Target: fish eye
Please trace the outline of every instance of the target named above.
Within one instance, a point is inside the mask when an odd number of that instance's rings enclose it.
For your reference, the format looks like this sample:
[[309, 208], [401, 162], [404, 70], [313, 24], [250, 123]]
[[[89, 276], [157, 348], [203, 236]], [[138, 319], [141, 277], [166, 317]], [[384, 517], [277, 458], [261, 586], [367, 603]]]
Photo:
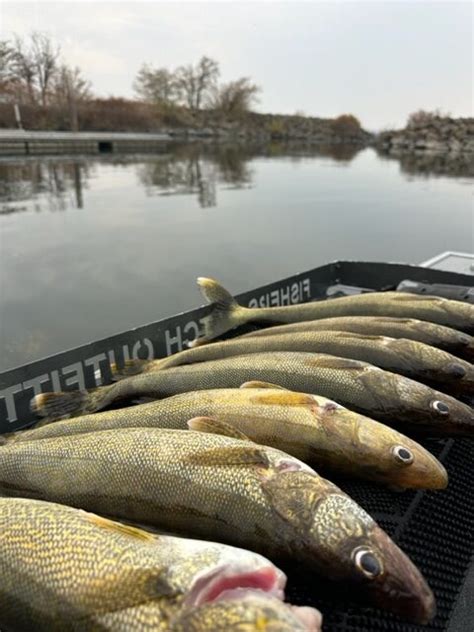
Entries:
[[448, 371], [450, 375], [457, 378], [461, 378], [465, 377], [466, 373], [466, 371], [464, 367], [459, 364], [453, 363], [448, 365]]
[[382, 565], [372, 551], [366, 548], [358, 548], [353, 553], [353, 558], [355, 565], [364, 575], [370, 579], [373, 579], [382, 573]]
[[448, 406], [445, 402], [438, 400], [434, 400], [431, 404], [432, 409], [436, 412], [442, 415], [448, 415], [450, 411]]
[[397, 445], [392, 448], [392, 453], [396, 458], [400, 462], [407, 465], [412, 463], [414, 459], [414, 455], [409, 449], [404, 447], [405, 446]]

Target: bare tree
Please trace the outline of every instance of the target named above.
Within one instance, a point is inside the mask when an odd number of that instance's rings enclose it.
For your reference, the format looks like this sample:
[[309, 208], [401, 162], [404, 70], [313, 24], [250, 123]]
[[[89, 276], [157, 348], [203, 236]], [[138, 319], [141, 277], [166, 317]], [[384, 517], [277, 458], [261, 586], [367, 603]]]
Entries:
[[31, 55], [34, 66], [41, 99], [42, 106], [46, 106], [48, 90], [52, 80], [59, 69], [60, 47], [53, 44], [49, 36], [44, 33], [34, 31], [31, 35]]
[[58, 105], [67, 107], [69, 111], [70, 125], [73, 131], [79, 130], [77, 107], [79, 103], [88, 100], [92, 98], [91, 86], [90, 82], [83, 77], [81, 71], [78, 67], [71, 68], [66, 65], [62, 65], [55, 74], [51, 89], [51, 100]]
[[37, 96], [44, 107], [47, 103], [48, 90], [55, 75], [58, 71], [60, 50], [45, 33], [32, 32], [28, 40], [21, 39], [18, 35], [14, 36], [13, 41], [4, 43], [3, 59], [7, 64], [10, 83], [15, 86], [16, 96], [22, 101], [26, 92], [29, 103], [37, 103]]
[[196, 80], [193, 66], [189, 63], [188, 65], [179, 67], [176, 72], [176, 84], [179, 97], [189, 109], [193, 110], [195, 109], [196, 89]]
[[217, 62], [209, 57], [203, 56], [199, 62], [196, 69], [196, 109], [199, 110], [201, 106], [204, 97], [215, 85], [220, 72]]
[[58, 68], [51, 86], [51, 100], [58, 105], [66, 105], [72, 97], [77, 102], [88, 100], [93, 98], [90, 82], [82, 76], [81, 70], [77, 67], [71, 67], [64, 64]]
[[203, 56], [196, 66], [188, 65], [179, 67], [176, 72], [176, 84], [179, 91], [186, 104], [191, 110], [196, 111], [200, 109], [204, 100], [215, 87], [219, 72], [218, 62], [208, 57]]
[[11, 73], [14, 80], [26, 89], [30, 103], [36, 103], [35, 91], [36, 69], [31, 51], [26, 48], [24, 42], [15, 34], [12, 48], [10, 66]]
[[406, 128], [410, 129], [414, 129], [423, 127], [428, 126], [437, 120], [441, 118], [446, 118], [450, 116], [449, 112], [445, 114], [439, 109], [431, 111], [419, 110], [410, 114], [407, 121]]
[[257, 94], [261, 89], [251, 82], [249, 78], [244, 77], [237, 80], [219, 86], [215, 91], [209, 102], [210, 106], [214, 109], [229, 117], [238, 117], [249, 111], [252, 105], [257, 99]]
[[0, 40], [0, 90], [2, 95], [6, 95], [9, 91], [10, 85], [13, 79], [12, 74], [11, 66], [12, 56], [12, 49], [8, 41]]
[[177, 95], [177, 91], [176, 80], [172, 72], [165, 68], [159, 68], [153, 69], [150, 65], [144, 64], [139, 71], [133, 85], [134, 89], [138, 96], [148, 102], [166, 104], [171, 103]]

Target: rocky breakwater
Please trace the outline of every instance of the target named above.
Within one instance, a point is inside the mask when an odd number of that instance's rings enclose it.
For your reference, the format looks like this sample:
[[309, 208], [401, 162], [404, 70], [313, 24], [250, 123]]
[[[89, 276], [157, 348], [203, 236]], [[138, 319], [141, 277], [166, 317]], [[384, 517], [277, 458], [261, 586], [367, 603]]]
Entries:
[[376, 138], [375, 143], [380, 151], [395, 155], [416, 152], [449, 153], [455, 154], [464, 153], [474, 153], [474, 118], [452, 118], [445, 116], [433, 116], [429, 117], [421, 117], [410, 122], [405, 129], [399, 130], [382, 132]]
[[396, 159], [400, 162], [401, 170], [405, 173], [429, 176], [436, 175], [444, 175], [458, 177], [474, 177], [474, 118], [455, 118], [418, 113], [412, 116], [406, 128], [401, 130], [383, 132], [376, 137], [374, 143], [380, 157]]
[[203, 112], [196, 115], [192, 125], [170, 128], [166, 130], [171, 136], [190, 138], [216, 138], [222, 140], [237, 140], [266, 142], [273, 141], [298, 141], [304, 143], [331, 145], [347, 145], [366, 146], [373, 141], [373, 135], [363, 129], [356, 117], [347, 114], [331, 119], [309, 117], [302, 115], [277, 115], [249, 112], [237, 119], [231, 120], [220, 117], [212, 112]]

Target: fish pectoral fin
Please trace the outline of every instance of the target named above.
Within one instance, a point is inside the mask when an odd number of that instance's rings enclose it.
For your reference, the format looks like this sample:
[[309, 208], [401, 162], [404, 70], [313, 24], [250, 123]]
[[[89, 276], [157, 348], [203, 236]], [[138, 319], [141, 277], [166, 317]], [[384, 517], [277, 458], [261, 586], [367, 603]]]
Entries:
[[190, 419], [187, 423], [188, 427], [192, 430], [222, 435], [244, 440], [250, 441], [252, 440], [243, 433], [227, 423], [214, 418], [202, 416]]
[[246, 446], [226, 446], [209, 449], [192, 454], [186, 458], [188, 462], [195, 465], [210, 466], [240, 466], [257, 465], [265, 467], [269, 467], [270, 463], [264, 449], [250, 445]]
[[288, 391], [289, 389], [276, 384], [260, 381], [255, 380], [253, 381], [248, 381], [241, 384], [240, 388], [243, 389], [249, 388], [258, 389], [266, 388], [267, 389], [278, 389]]
[[104, 529], [138, 540], [145, 542], [156, 542], [158, 537], [140, 528], [127, 525], [108, 519], [98, 515], [86, 513], [86, 519], [99, 528]]

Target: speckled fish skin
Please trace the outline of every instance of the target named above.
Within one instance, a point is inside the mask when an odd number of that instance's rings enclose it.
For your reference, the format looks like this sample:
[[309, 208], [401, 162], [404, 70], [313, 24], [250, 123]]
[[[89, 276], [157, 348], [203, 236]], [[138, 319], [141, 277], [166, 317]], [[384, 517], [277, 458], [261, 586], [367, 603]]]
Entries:
[[319, 632], [321, 628], [321, 615], [314, 608], [298, 607], [290, 607], [273, 598], [253, 592], [235, 591], [234, 599], [228, 599], [199, 607], [185, 613], [174, 624], [170, 632], [311, 632]]
[[386, 336], [394, 338], [403, 338], [425, 343], [472, 362], [474, 358], [474, 337], [449, 327], [416, 319], [374, 316], [338, 317], [267, 327], [243, 335], [242, 338], [284, 334], [285, 333], [297, 333], [307, 331], [346, 331], [365, 335]]
[[178, 367], [143, 374], [124, 379], [111, 385], [97, 388], [90, 391], [73, 391], [57, 395], [42, 394], [36, 397], [33, 405], [34, 409], [42, 408], [47, 403], [51, 403], [51, 412], [59, 416], [76, 416], [97, 411], [120, 399], [129, 399], [143, 396], [164, 397], [192, 390], [239, 387], [242, 383], [254, 380], [268, 382], [293, 390], [327, 397], [354, 411], [410, 433], [414, 431], [443, 436], [455, 435], [474, 436], [474, 409], [451, 397], [413, 380], [381, 369], [366, 363], [322, 354], [298, 352], [269, 352], [239, 356]]
[[[194, 417], [209, 417], [228, 424], [254, 441], [280, 449], [316, 467], [349, 474], [386, 484], [407, 488], [424, 488], [439, 489], [447, 486], [447, 474], [443, 466], [426, 450], [416, 442], [388, 427], [342, 407], [323, 397], [273, 388], [242, 388], [238, 389], [220, 389], [186, 393], [147, 404], [93, 414], [55, 423], [11, 435], [10, 441], [31, 441], [45, 438], [127, 427], [153, 427], [187, 429], [187, 421]], [[413, 460], [403, 461], [399, 456], [400, 448], [410, 451]]]
[[433, 616], [435, 608], [433, 595], [417, 569], [364, 510], [333, 484], [319, 476], [305, 464], [282, 452], [250, 442], [217, 435], [191, 431], [133, 428], [12, 444], [3, 448], [0, 455], [0, 490], [12, 494], [30, 495], [187, 535], [225, 542], [251, 549], [276, 560], [287, 558], [301, 562], [331, 578], [355, 583], [377, 604], [416, 621], [427, 621]]
[[163, 359], [135, 363], [145, 371], [161, 370], [170, 367], [252, 353], [259, 353], [273, 351], [297, 351], [321, 353], [367, 362], [379, 367], [434, 386], [442, 391], [456, 395], [474, 396], [474, 366], [446, 352], [422, 343], [405, 339], [397, 339], [384, 336], [371, 336], [348, 332], [331, 331], [291, 333], [253, 338], [240, 338], [214, 343], [183, 351]]
[[225, 545], [161, 535], [152, 535], [145, 531], [117, 523], [89, 513], [57, 504], [21, 498], [0, 498], [0, 625], [3, 632], [66, 630], [151, 630], [169, 632], [171, 622], [189, 609], [193, 609], [213, 598], [210, 591], [218, 598], [225, 595], [218, 592], [227, 584], [236, 588], [258, 587], [282, 599], [285, 577], [282, 572], [260, 555]]
[[196, 343], [207, 342], [240, 325], [251, 322], [261, 322], [282, 324], [314, 320], [322, 318], [348, 316], [384, 316], [410, 318], [415, 318], [443, 325], [469, 333], [474, 333], [474, 305], [434, 296], [423, 296], [399, 292], [373, 292], [321, 301], [279, 307], [249, 308], [239, 305], [228, 291], [215, 280], [200, 277], [198, 284], [205, 298], [214, 305], [204, 324], [205, 334]]

